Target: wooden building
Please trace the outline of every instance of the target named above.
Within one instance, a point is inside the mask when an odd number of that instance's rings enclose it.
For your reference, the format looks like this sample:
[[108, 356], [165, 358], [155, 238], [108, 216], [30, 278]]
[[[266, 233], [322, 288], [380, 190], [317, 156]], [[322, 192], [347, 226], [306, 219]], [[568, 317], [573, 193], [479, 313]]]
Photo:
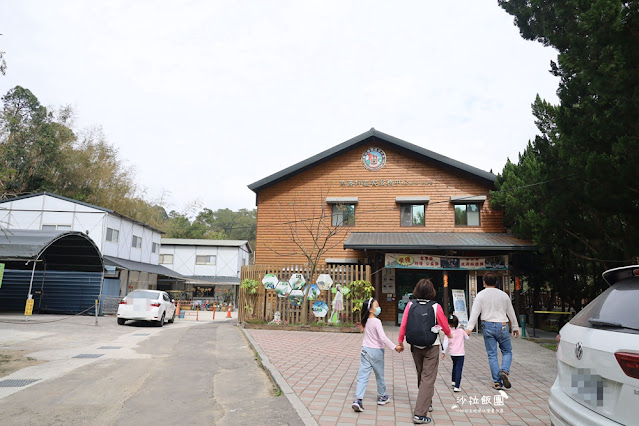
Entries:
[[318, 261], [329, 264], [366, 264], [372, 267], [372, 281], [382, 308], [381, 320], [398, 323], [415, 283], [422, 278], [430, 278], [435, 284], [439, 299], [446, 311], [468, 312], [475, 296], [482, 287], [482, 275], [490, 269], [502, 277], [502, 288], [510, 293], [509, 264], [518, 253], [535, 249], [530, 242], [520, 240], [507, 233], [503, 224], [503, 213], [491, 208], [489, 191], [494, 190], [495, 175], [372, 129], [365, 133], [254, 183], [248, 187], [256, 193], [257, 215], [257, 231], [255, 253], [255, 264], [306, 264], [305, 253], [316, 254], [318, 245], [327, 248]]

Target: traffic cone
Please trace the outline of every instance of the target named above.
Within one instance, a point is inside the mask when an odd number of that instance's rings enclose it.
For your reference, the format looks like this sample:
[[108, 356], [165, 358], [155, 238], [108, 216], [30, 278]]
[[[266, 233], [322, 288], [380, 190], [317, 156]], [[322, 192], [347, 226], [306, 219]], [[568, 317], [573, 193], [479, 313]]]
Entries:
[[229, 304], [228, 307], [227, 315], [226, 318], [231, 318], [231, 304]]
[[216, 309], [216, 304], [214, 304], [213, 307], [213, 313], [212, 318], [214, 321], [215, 317]]
[[178, 316], [179, 318], [180, 312], [180, 303], [178, 300], [176, 310], [176, 316]]

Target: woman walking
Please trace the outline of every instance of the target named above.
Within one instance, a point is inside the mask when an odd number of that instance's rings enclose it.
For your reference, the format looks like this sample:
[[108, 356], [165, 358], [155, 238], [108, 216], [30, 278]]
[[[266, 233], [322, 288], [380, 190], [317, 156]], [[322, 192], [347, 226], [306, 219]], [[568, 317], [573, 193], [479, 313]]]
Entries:
[[413, 291], [413, 301], [409, 302], [405, 309], [399, 333], [399, 345], [403, 351], [404, 336], [411, 347], [411, 351], [416, 369], [419, 390], [412, 423], [419, 424], [431, 424], [432, 420], [427, 413], [432, 410], [432, 398], [434, 394], [434, 385], [438, 368], [440, 352], [439, 332], [440, 328], [447, 337], [452, 337], [448, 322], [441, 306], [433, 300], [436, 296], [436, 292], [431, 281], [427, 279], [422, 279], [416, 285]]

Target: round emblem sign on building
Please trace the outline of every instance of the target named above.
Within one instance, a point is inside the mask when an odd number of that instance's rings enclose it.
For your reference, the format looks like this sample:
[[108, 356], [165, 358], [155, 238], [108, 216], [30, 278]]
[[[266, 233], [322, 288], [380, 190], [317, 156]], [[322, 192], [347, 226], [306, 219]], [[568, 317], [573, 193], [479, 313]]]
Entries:
[[362, 154], [362, 163], [366, 169], [372, 171], [376, 171], [382, 169], [386, 162], [386, 154], [382, 149], [378, 148], [370, 148]]

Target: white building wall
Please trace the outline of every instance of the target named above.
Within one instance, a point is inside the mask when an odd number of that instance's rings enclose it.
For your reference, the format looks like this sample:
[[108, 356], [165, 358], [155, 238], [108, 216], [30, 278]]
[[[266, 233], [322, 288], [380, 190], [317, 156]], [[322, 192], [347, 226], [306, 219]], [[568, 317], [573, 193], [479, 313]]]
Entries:
[[[243, 260], [247, 265], [249, 261], [249, 254], [241, 247], [196, 246], [194, 245], [162, 245], [160, 249], [161, 254], [173, 255], [173, 264], [164, 264], [162, 265], [174, 270], [179, 273], [186, 276], [198, 275], [203, 276], [230, 276], [239, 278]], [[216, 256], [216, 260], [215, 265], [196, 265], [196, 256], [207, 256], [209, 255]]]
[[71, 226], [70, 230], [86, 233], [88, 230], [88, 235], [101, 250], [102, 246], [102, 223], [107, 213], [103, 211], [46, 195], [31, 197], [0, 204], [2, 225], [9, 229], [24, 229], [37, 230], [42, 229], [43, 225], [62, 225]]
[[[152, 242], [160, 243], [161, 237], [160, 233], [121, 217], [101, 210], [44, 194], [37, 196], [0, 203], [0, 226], [10, 229], [24, 229], [39, 230], [44, 225], [69, 225], [73, 231], [87, 233], [104, 255], [158, 265], [159, 253], [152, 253]], [[119, 230], [119, 241], [115, 243], [106, 240], [106, 227]], [[142, 249], [132, 248], [132, 238], [134, 234], [142, 238]], [[145, 279], [144, 282], [154, 283], [153, 279]]]

